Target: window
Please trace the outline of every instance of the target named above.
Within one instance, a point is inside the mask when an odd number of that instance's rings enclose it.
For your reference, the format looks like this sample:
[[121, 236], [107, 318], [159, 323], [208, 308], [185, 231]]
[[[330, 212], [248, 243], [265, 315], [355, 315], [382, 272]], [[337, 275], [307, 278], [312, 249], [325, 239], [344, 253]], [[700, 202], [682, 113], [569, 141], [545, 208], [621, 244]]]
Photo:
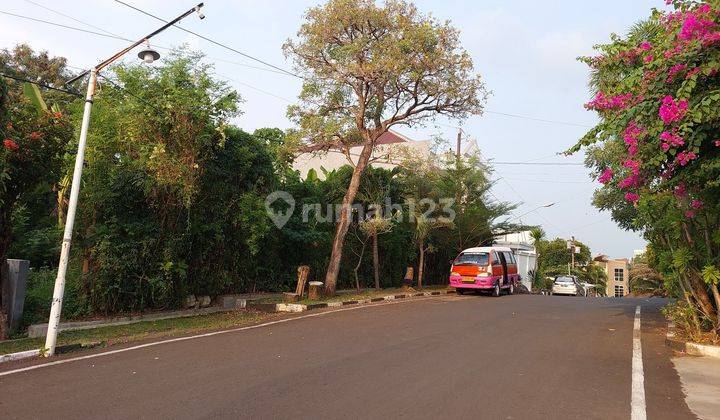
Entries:
[[488, 257], [489, 257], [487, 253], [466, 253], [458, 256], [454, 262], [454, 265], [475, 265], [484, 266], [488, 265]]
[[[614, 289], [615, 293], [615, 297], [623, 297], [624, 295], [624, 287], [621, 285], [616, 285]], [[622, 272], [622, 269], [621, 270]]]
[[615, 268], [614, 271], [614, 280], [617, 282], [623, 282], [624, 280], [624, 269], [620, 268]]

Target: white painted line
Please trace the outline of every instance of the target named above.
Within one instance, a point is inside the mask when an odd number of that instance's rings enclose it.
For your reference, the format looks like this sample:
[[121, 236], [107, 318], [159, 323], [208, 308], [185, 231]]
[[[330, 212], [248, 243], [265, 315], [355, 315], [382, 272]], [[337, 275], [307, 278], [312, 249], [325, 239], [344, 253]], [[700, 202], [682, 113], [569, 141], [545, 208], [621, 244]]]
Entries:
[[646, 420], [646, 406], [644, 384], [644, 374], [641, 343], [641, 308], [638, 304], [635, 313], [633, 335], [632, 375], [631, 402], [631, 420]]
[[354, 306], [330, 311], [320, 312], [289, 318], [266, 322], [260, 324], [201, 334], [158, 341], [99, 353], [54, 361], [3, 372], [0, 372], [0, 377], [47, 367], [58, 365], [120, 353], [169, 343], [178, 342], [242, 331], [255, 329], [302, 319], [322, 316], [334, 313], [384, 306], [423, 301], [430, 299], [424, 298], [418, 299], [402, 300], [385, 302], [370, 305]]

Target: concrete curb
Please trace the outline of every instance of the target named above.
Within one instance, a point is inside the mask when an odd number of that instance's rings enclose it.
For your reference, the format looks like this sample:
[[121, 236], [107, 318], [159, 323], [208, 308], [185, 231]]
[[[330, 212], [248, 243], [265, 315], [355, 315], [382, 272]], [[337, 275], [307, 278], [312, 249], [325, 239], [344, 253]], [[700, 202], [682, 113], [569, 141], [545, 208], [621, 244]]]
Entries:
[[[0, 363], [8, 362], [41, 356], [42, 354], [41, 349], [34, 349], [19, 352], [0, 355]], [[56, 346], [56, 354], [63, 354], [78, 350], [79, 349], [87, 349], [97, 347], [105, 344], [105, 342], [92, 342], [83, 344], [79, 343]]]
[[252, 310], [269, 313], [278, 313], [283, 312], [296, 313], [325, 308], [335, 308], [350, 305], [360, 305], [378, 302], [412, 298], [413, 297], [437, 296], [445, 294], [455, 294], [456, 290], [445, 290], [441, 291], [420, 292], [400, 294], [393, 294], [357, 300], [312, 303], [308, 304], [286, 303], [247, 303], [246, 308]]
[[[57, 331], [67, 331], [93, 329], [96, 328], [132, 324], [141, 322], [163, 320], [211, 314], [230, 310], [217, 306], [212, 306], [204, 308], [184, 310], [168, 311], [123, 317], [88, 321], [61, 322]], [[28, 327], [28, 338], [34, 338], [46, 336], [48, 324], [44, 323], [42, 324], [33, 324]]]
[[0, 356], [0, 363], [3, 363], [18, 360], [39, 356], [41, 351], [38, 349], [30, 350], [20, 352], [5, 354]]
[[675, 350], [684, 352], [689, 355], [710, 357], [720, 359], [720, 346], [707, 345], [691, 342], [687, 342], [676, 338], [675, 326], [674, 322], [670, 321], [668, 323], [668, 330], [666, 336], [665, 344], [669, 347]]

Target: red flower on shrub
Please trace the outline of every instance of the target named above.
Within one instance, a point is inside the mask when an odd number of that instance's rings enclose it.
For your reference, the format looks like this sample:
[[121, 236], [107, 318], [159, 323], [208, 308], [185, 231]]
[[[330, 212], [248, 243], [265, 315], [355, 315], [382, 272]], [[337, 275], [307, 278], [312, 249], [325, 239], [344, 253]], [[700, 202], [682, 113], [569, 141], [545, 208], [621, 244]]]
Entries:
[[32, 140], [37, 140], [41, 138], [42, 136], [40, 132], [34, 131], [32, 133], [31, 131], [30, 138]]
[[19, 149], [19, 145], [14, 141], [11, 139], [5, 139], [3, 143], [5, 148], [8, 150], [15, 151], [16, 151]]

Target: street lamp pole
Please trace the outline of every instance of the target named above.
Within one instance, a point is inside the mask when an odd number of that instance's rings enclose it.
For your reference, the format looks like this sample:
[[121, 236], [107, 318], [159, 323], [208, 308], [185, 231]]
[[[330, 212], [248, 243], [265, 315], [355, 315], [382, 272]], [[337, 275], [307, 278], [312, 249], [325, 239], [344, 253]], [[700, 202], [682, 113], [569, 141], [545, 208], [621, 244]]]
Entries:
[[543, 208], [547, 208], [555, 205], [556, 203], [555, 202], [551, 202], [537, 207], [518, 216], [512, 218], [507, 221], [509, 221], [522, 218], [524, 216]]
[[[74, 224], [78, 201], [90, 117], [97, 80], [98, 72], [131, 50], [196, 11], [201, 19], [205, 17], [199, 12], [204, 3], [200, 3], [153, 32], [142, 38], [100, 63], [92, 69], [84, 72], [67, 82], [69, 84], [82, 78], [89, 74], [89, 78], [79, 141], [74, 167], [70, 196], [64, 230], [57, 276], [55, 282], [46, 338], [44, 354], [48, 357], [54, 355], [57, 341], [58, 329], [62, 306]], [[151, 62], [159, 56], [155, 51], [148, 49], [141, 52], [140, 58], [147, 62]]]

